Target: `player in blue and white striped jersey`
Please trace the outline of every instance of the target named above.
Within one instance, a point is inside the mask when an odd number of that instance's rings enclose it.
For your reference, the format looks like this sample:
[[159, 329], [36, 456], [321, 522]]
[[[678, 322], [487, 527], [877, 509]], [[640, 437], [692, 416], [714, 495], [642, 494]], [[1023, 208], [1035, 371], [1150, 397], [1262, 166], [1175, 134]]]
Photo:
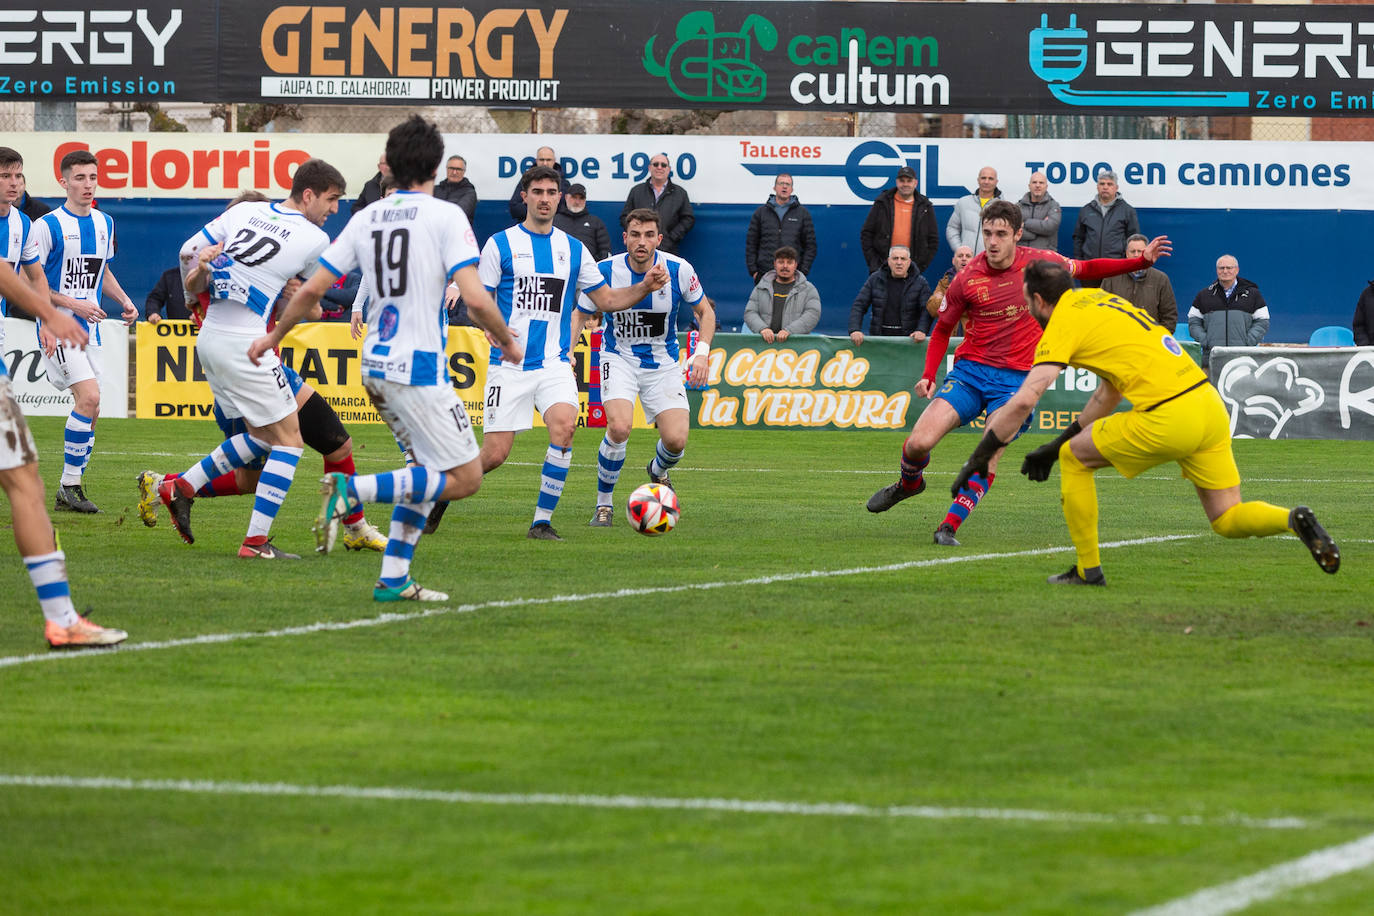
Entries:
[[40, 338], [45, 344], [45, 368], [50, 383], [59, 390], [70, 390], [75, 401], [64, 434], [64, 463], [54, 509], [94, 514], [100, 510], [86, 496], [81, 480], [92, 453], [100, 403], [99, 324], [106, 316], [100, 300], [105, 288], [123, 307], [122, 317], [130, 326], [138, 317], [137, 307], [123, 290], [107, 263], [114, 258], [114, 219], [92, 206], [99, 180], [95, 156], [85, 149], [67, 153], [60, 162], [60, 182], [66, 192], [66, 205], [41, 217], [33, 225], [33, 236], [41, 258], [53, 306], [74, 317], [90, 337], [86, 349], [72, 349], [56, 342], [50, 349], [40, 321]]
[[[37, 467], [37, 449], [22, 412], [10, 393], [10, 381], [4, 365], [0, 360], [0, 485], [10, 502], [14, 538], [36, 592], [45, 621], [45, 638], [54, 650], [112, 646], [128, 638], [124, 631], [99, 626], [77, 614], [71, 597], [65, 555], [57, 543], [51, 521], [44, 507], [44, 489]], [[6, 263], [0, 263], [0, 295], [12, 300], [46, 323], [50, 334], [64, 345], [78, 351], [88, 337], [72, 316], [58, 312], [47, 297], [25, 284]]]
[[458, 206], [432, 197], [434, 177], [444, 152], [443, 137], [434, 124], [415, 115], [389, 132], [385, 155], [398, 191], [358, 211], [321, 260], [321, 269], [293, 296], [275, 329], [251, 344], [249, 358], [264, 357], [296, 323], [312, 311], [335, 280], [359, 265], [373, 294], [362, 360], [364, 384], [377, 410], [414, 464], [381, 475], [325, 475], [325, 500], [315, 527], [319, 551], [331, 549], [339, 519], [356, 503], [377, 502], [394, 504], [390, 535], [373, 595], [376, 601], [444, 601], [448, 594], [421, 587], [410, 575], [411, 561], [429, 510], [437, 498], [459, 499], [477, 492], [482, 479], [479, 451], [467, 414], [450, 381], [445, 357], [447, 330], [444, 289], [450, 278], [456, 279], [473, 316], [513, 361], [523, 360], [521, 348], [478, 278], [476, 239], [464, 213]]
[[489, 238], [483, 249], [479, 271], [483, 284], [492, 292], [505, 320], [521, 335], [526, 357], [519, 367], [501, 363], [502, 353], [494, 347], [486, 382], [482, 464], [484, 472], [497, 468], [507, 459], [516, 433], [533, 427], [533, 411], [539, 411], [550, 434], [533, 521], [527, 535], [531, 539], [561, 540], [550, 521], [561, 496], [570, 463], [571, 447], [580, 407], [570, 354], [583, 326], [576, 298], [582, 292], [603, 312], [628, 308], [668, 282], [668, 272], [658, 265], [630, 288], [611, 289], [583, 244], [552, 224], [561, 199], [561, 176], [552, 168], [537, 165], [522, 176], [522, 192], [527, 208], [525, 221]]
[[[20, 152], [7, 147], [0, 147], [0, 260], [6, 261], [17, 272], [22, 271], [29, 284], [46, 300], [50, 299], [46, 277], [41, 268], [38, 249], [32, 235], [32, 225], [29, 217], [18, 208], [18, 201], [23, 193], [23, 161]], [[9, 316], [8, 300], [0, 295], [0, 319]], [[0, 320], [0, 352], [2, 352], [5, 338], [4, 321]]]
[[239, 558], [300, 559], [270, 544], [270, 528], [291, 485], [304, 448], [294, 395], [277, 354], [256, 362], [247, 357], [248, 346], [264, 331], [272, 307], [284, 286], [295, 277], [313, 272], [330, 239], [320, 227], [336, 209], [347, 184], [339, 171], [321, 159], [309, 159], [296, 168], [290, 197], [282, 203], [248, 202], [232, 206], [182, 245], [182, 263], [194, 256], [198, 264], [186, 276], [186, 289], [195, 294], [209, 286], [210, 302], [196, 342], [196, 352], [218, 406], [227, 417], [242, 417], [248, 431], [231, 437], [180, 476], [164, 479], [157, 490], [177, 532], [187, 544], [195, 542], [190, 529], [190, 509], [196, 493], [212, 478], [267, 456], [255, 490], [254, 506]]
[[[635, 400], [638, 396], [647, 422], [656, 424], [660, 435], [655, 454], [646, 468], [651, 481], [671, 486], [669, 471], [684, 455], [690, 422], [677, 336], [678, 317], [684, 305], [693, 308], [700, 336], [688, 371], [695, 386], [706, 382], [707, 358], [715, 329], [714, 311], [691, 264], [675, 255], [657, 251], [662, 238], [657, 211], [645, 208], [629, 212], [624, 237], [627, 253], [606, 258], [598, 267], [612, 288], [630, 287], [657, 264], [668, 271], [669, 283], [628, 309], [615, 312], [608, 318], [603, 334], [601, 360], [601, 387], [608, 428], [598, 451], [597, 505], [589, 525], [608, 528], [612, 523], [613, 492], [625, 459]], [[578, 304], [583, 311], [591, 311], [594, 305], [584, 297]]]

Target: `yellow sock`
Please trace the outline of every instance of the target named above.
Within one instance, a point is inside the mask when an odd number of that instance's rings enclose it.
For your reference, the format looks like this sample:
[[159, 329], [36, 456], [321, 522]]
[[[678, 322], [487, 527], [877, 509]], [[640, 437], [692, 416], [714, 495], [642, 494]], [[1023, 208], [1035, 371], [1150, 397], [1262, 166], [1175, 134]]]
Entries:
[[1081, 576], [1089, 569], [1100, 566], [1100, 558], [1098, 536], [1098, 503], [1095, 486], [1094, 472], [1082, 463], [1074, 456], [1067, 441], [1060, 449], [1061, 502], [1070, 537], [1076, 549], [1078, 571]]
[[1289, 532], [1288, 522], [1290, 510], [1260, 501], [1251, 501], [1238, 504], [1223, 514], [1211, 523], [1212, 530], [1223, 537], [1241, 539], [1251, 537], [1265, 537]]

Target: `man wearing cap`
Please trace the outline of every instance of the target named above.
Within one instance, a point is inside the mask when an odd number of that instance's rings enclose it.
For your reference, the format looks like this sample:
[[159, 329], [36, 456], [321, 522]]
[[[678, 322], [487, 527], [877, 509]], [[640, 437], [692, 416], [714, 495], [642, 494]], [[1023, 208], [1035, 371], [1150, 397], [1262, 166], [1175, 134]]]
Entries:
[[611, 243], [609, 233], [604, 221], [587, 209], [587, 195], [585, 186], [581, 183], [571, 183], [568, 188], [564, 200], [564, 209], [555, 215], [554, 225], [582, 242], [598, 261], [611, 255]]
[[861, 248], [870, 273], [880, 270], [885, 263], [890, 249], [894, 246], [908, 247], [917, 273], [923, 273], [934, 258], [939, 240], [933, 206], [929, 199], [917, 191], [917, 173], [909, 166], [903, 166], [897, 172], [894, 188], [885, 189], [875, 201], [860, 232]]

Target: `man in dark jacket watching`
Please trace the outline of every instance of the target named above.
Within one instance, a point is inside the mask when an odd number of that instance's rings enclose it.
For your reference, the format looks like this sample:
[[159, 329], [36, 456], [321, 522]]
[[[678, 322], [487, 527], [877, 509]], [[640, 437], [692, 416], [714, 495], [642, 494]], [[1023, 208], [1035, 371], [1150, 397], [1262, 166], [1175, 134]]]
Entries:
[[1352, 323], [1352, 329], [1355, 340], [1356, 346], [1369, 346], [1374, 345], [1374, 280], [1371, 280], [1359, 297], [1354, 317]]
[[1258, 345], [1266, 334], [1270, 319], [1269, 310], [1256, 283], [1238, 276], [1238, 260], [1227, 253], [1216, 261], [1217, 282], [1197, 293], [1188, 314], [1189, 333], [1201, 345], [1204, 369], [1208, 366], [1211, 349], [1218, 346], [1244, 347]]
[[925, 340], [934, 319], [924, 306], [930, 295], [929, 284], [919, 273], [913, 273], [910, 252], [905, 246], [891, 246], [885, 266], [869, 276], [852, 305], [849, 320], [849, 337], [855, 346], [861, 346], [865, 338], [862, 328], [864, 314], [871, 309], [872, 313], [869, 324], [868, 336], [909, 336], [914, 343]]
[[[1099, 173], [1097, 181], [1097, 195], [1080, 209], [1073, 235], [1074, 245], [1073, 259], [1124, 258], [1127, 239], [1140, 231], [1137, 213], [1118, 193], [1118, 180], [1115, 172], [1105, 170]], [[1098, 286], [1097, 281], [1088, 281], [1083, 286]]]
[[445, 179], [435, 185], [433, 193], [434, 198], [448, 201], [457, 205], [466, 213], [470, 224], [474, 221], [478, 197], [474, 185], [466, 177], [466, 161], [462, 156], [454, 155], [447, 160]]
[[383, 197], [381, 185], [383, 180], [391, 175], [384, 153], [378, 160], [378, 172], [364, 184], [362, 191], [350, 206], [350, 215], [355, 214], [367, 206]]
[[150, 323], [156, 323], [163, 319], [190, 319], [191, 315], [187, 305], [180, 266], [169, 269], [162, 274], [158, 283], [149, 294], [145, 302], [144, 317]]
[[908, 247], [917, 273], [924, 273], [938, 250], [939, 238], [933, 207], [929, 199], [917, 191], [917, 175], [911, 167], [903, 166], [897, 172], [895, 187], [882, 192], [872, 206], [860, 233], [861, 247], [869, 272], [877, 271], [883, 266], [889, 249], [895, 245]]
[[573, 183], [568, 188], [563, 200], [563, 209], [555, 215], [553, 224], [581, 242], [598, 262], [611, 254], [611, 242], [609, 233], [604, 221], [586, 209], [586, 187], [580, 183]]
[[645, 182], [635, 185], [630, 191], [622, 211], [620, 221], [623, 229], [627, 226], [629, 215], [633, 210], [643, 208], [655, 210], [659, 214], [661, 234], [659, 250], [674, 254], [679, 253], [680, 244], [695, 223], [693, 207], [685, 189], [671, 181], [670, 163], [666, 153], [656, 153], [651, 157], [649, 178]]
[[773, 193], [765, 204], [759, 207], [752, 216], [746, 237], [746, 264], [748, 272], [755, 283], [773, 267], [773, 252], [784, 246], [795, 248], [799, 254], [798, 268], [807, 275], [818, 252], [814, 227], [810, 213], [793, 193], [793, 180], [791, 175], [782, 172], [776, 178]]

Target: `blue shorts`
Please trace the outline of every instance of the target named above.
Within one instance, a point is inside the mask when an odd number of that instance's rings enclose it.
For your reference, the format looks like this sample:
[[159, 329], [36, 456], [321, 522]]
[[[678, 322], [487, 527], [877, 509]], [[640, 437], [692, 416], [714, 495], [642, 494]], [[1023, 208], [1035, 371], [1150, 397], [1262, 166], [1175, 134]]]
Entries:
[[[221, 410], [218, 403], [213, 403], [213, 417], [224, 435], [226, 440], [234, 436], [248, 431], [246, 423], [242, 417], [228, 418]], [[303, 380], [295, 370], [283, 363], [282, 367], [293, 397], [297, 395], [304, 384]], [[260, 458], [246, 466], [252, 469], [260, 469], [265, 463], [265, 458]]]
[[[960, 425], [967, 425], [985, 412], [990, 415], [1009, 401], [1018, 390], [1028, 374], [1024, 371], [993, 367], [965, 359], [957, 361], [934, 397], [944, 400], [954, 408], [959, 417]], [[1034, 415], [1033, 410], [1017, 432], [1017, 437], [1030, 428]]]

